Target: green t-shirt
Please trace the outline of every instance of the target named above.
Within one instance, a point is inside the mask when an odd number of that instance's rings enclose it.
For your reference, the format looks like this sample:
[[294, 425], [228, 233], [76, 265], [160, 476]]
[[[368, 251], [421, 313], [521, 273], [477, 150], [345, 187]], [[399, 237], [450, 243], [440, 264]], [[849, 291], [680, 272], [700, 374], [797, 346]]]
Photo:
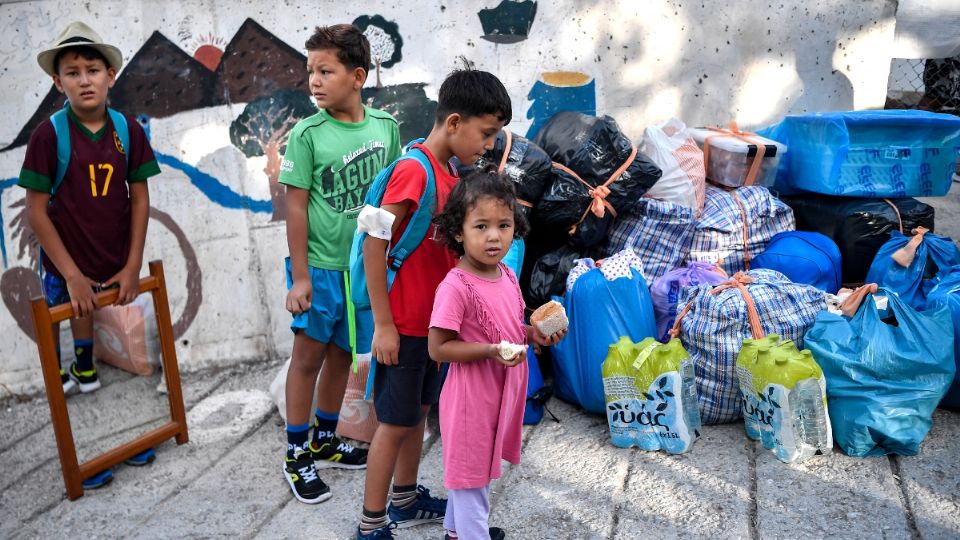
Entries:
[[364, 106], [365, 118], [359, 123], [347, 123], [336, 120], [324, 110], [297, 123], [290, 134], [278, 181], [286, 185], [309, 190], [307, 260], [310, 266], [331, 270], [344, 271], [348, 269], [349, 254], [356, 227], [356, 220], [370, 185], [378, 173], [400, 155], [399, 131], [396, 120], [388, 113]]

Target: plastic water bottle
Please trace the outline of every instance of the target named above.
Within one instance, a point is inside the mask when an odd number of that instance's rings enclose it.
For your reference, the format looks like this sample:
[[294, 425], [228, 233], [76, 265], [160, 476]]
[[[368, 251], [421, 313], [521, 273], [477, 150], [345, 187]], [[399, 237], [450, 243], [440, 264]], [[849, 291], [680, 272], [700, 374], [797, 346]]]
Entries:
[[689, 430], [695, 437], [699, 437], [699, 432], [701, 428], [701, 420], [698, 405], [698, 400], [694, 372], [693, 362], [689, 358], [681, 363], [681, 373], [683, 400], [683, 410], [684, 418]]
[[816, 453], [821, 453], [831, 446], [829, 429], [820, 382], [816, 379], [808, 378], [797, 382], [790, 393], [790, 407], [793, 413], [793, 420], [798, 442], [808, 446]]

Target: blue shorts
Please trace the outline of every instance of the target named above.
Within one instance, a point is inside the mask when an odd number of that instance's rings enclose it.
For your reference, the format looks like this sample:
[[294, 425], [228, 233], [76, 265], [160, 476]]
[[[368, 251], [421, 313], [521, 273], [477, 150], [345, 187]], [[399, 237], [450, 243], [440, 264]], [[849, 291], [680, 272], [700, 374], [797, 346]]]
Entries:
[[[62, 304], [70, 302], [70, 298], [65, 280], [61, 277], [58, 277], [49, 272], [44, 272], [42, 283], [43, 291], [48, 307], [53, 307]], [[115, 284], [110, 287], [93, 287], [93, 292], [98, 293], [110, 288], [119, 287], [119, 285]]]
[[[310, 266], [309, 270], [312, 286], [312, 297], [310, 310], [298, 314], [294, 314], [290, 329], [295, 333], [302, 331], [310, 338], [322, 343], [332, 343], [345, 351], [351, 351], [347, 302], [349, 292], [344, 283], [345, 272], [317, 268]], [[355, 312], [356, 328], [356, 354], [365, 354], [371, 351], [373, 324], [372, 312], [368, 310]], [[288, 291], [293, 283], [291, 262], [288, 256], [285, 261]]]

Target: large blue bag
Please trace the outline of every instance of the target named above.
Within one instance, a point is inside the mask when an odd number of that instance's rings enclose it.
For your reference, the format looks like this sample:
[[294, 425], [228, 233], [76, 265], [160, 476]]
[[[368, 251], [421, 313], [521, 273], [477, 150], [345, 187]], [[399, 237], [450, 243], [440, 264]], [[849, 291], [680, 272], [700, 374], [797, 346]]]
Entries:
[[947, 307], [921, 312], [915, 310], [888, 289], [880, 289], [887, 297], [889, 306], [886, 311], [896, 319], [895, 325], [882, 318], [873, 296], [867, 296], [854, 316], [850, 318], [824, 311], [807, 334], [805, 344], [823, 370], [827, 385], [828, 405], [835, 441], [848, 455], [859, 457], [889, 454], [915, 455], [932, 424], [932, 414], [954, 378], [953, 328]]
[[841, 287], [841, 254], [835, 242], [821, 233], [802, 231], [787, 231], [776, 234], [770, 241], [765, 251], [753, 260], [751, 267], [757, 269], [762, 268], [775, 270], [787, 276], [792, 282], [811, 285], [826, 292], [833, 294]]
[[545, 403], [552, 394], [552, 388], [545, 386], [537, 357], [534, 351], [532, 344], [528, 349], [527, 357], [528, 371], [527, 397], [523, 419], [523, 425], [532, 425], [537, 424], [542, 420], [544, 413]]
[[890, 240], [885, 243], [878, 252], [866, 277], [865, 283], [875, 283], [882, 287], [888, 288], [895, 292], [911, 307], [921, 310], [926, 308], [927, 295], [940, 279], [940, 272], [960, 263], [960, 252], [950, 238], [929, 232], [923, 233], [909, 266], [900, 266], [893, 257], [902, 248], [907, 248], [912, 239], [916, 243], [915, 237], [907, 237], [897, 231], [892, 231]]
[[[954, 332], [953, 350], [958, 374], [960, 374], [960, 266], [954, 266], [945, 272], [943, 278], [930, 292], [927, 297], [927, 309], [932, 310], [944, 306], [948, 307], [951, 313]], [[960, 409], [960, 377], [955, 377], [952, 384], [947, 393], [941, 401], [939, 406], [955, 410]]]
[[640, 272], [631, 268], [631, 278], [623, 277], [608, 281], [600, 269], [596, 268], [582, 275], [563, 298], [553, 298], [562, 303], [569, 320], [569, 333], [562, 341], [552, 347], [554, 367], [554, 383], [556, 394], [563, 399], [579, 404], [589, 412], [605, 413], [605, 398], [601, 369], [610, 345], [625, 335], [635, 342], [655, 335], [655, 316], [647, 285]]

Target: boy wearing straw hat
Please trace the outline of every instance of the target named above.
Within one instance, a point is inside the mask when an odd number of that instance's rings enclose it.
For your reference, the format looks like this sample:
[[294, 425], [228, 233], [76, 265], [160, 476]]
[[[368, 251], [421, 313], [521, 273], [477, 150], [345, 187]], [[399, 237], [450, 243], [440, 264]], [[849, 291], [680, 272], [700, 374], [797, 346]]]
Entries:
[[[43, 290], [49, 306], [70, 302], [75, 316], [70, 319], [76, 360], [61, 375], [64, 391], [92, 392], [101, 386], [92, 359], [94, 295], [105, 288], [119, 287], [118, 305], [125, 305], [136, 299], [149, 211], [149, 196], [146, 179], [161, 172], [143, 129], [133, 118], [107, 109], [108, 93], [122, 64], [122, 54], [117, 47], [104, 43], [98, 34], [82, 22], [69, 23], [50, 48], [39, 53], [36, 60], [67, 99], [66, 107], [36, 127], [28, 143], [18, 185], [26, 188], [27, 218], [39, 241]], [[145, 464], [153, 459], [152, 450], [134, 459], [134, 464]], [[56, 327], [53, 334], [59, 342], [59, 333]]]

